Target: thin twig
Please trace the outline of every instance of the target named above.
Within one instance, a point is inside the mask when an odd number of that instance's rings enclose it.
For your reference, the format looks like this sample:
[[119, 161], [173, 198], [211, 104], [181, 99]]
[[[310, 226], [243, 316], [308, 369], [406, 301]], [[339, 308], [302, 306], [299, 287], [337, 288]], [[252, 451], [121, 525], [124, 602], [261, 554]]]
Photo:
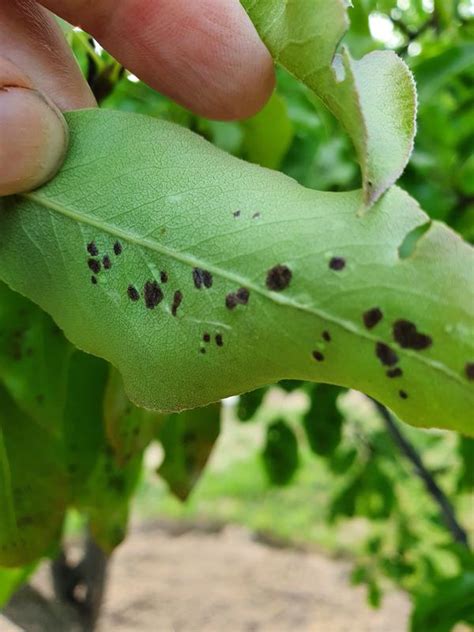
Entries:
[[433, 476], [425, 466], [420, 456], [414, 447], [404, 435], [390, 412], [381, 404], [373, 400], [382, 418], [389, 433], [401, 452], [412, 464], [415, 472], [423, 482], [428, 492], [439, 507], [444, 522], [456, 542], [463, 544], [467, 548], [469, 548], [468, 535], [457, 519], [453, 507], [443, 491], [438, 485]]

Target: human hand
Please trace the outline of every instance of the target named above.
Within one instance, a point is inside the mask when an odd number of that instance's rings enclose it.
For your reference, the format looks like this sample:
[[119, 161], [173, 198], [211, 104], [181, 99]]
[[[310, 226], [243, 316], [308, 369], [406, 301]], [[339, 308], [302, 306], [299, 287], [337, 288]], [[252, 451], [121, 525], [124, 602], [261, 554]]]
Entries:
[[78, 24], [91, 34], [128, 69], [151, 86], [199, 114], [211, 118], [226, 120], [249, 117], [263, 107], [275, 84], [271, 58], [238, 0], [41, 0], [41, 5], [34, 0], [0, 0], [0, 195], [14, 194], [34, 188], [51, 178], [59, 167], [67, 149], [67, 128], [60, 110], [95, 107], [95, 100], [49, 10], [54, 12], [73, 24]]

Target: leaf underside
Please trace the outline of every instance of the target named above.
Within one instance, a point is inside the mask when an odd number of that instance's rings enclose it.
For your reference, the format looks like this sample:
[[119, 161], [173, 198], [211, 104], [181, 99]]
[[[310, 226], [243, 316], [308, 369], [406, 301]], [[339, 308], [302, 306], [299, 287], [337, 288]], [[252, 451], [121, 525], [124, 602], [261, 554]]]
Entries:
[[241, 0], [256, 28], [275, 60], [313, 91], [337, 118], [350, 136], [356, 149], [363, 178], [363, 204], [370, 206], [398, 179], [407, 163], [412, 150], [416, 127], [416, 88], [410, 71], [401, 58], [391, 51], [374, 51], [357, 60], [352, 59], [346, 47], [337, 52], [338, 46], [349, 25], [346, 0], [287, 0], [283, 2], [272, 0]]
[[323, 193], [305, 189], [286, 176], [234, 159], [185, 129], [140, 115], [88, 110], [67, 114], [71, 135], [70, 152], [58, 176], [40, 190], [0, 201], [0, 278], [49, 312], [75, 346], [109, 360], [122, 374], [128, 395], [139, 405], [169, 412], [198, 406], [284, 378], [329, 382], [359, 389], [387, 404], [403, 419], [415, 425], [446, 427], [473, 434], [469, 412], [474, 401], [472, 376], [473, 346], [472, 250], [452, 231], [435, 221], [418, 236], [408, 255], [400, 249], [411, 232], [430, 221], [413, 199], [396, 187], [389, 190], [368, 214], [358, 216], [363, 192]]

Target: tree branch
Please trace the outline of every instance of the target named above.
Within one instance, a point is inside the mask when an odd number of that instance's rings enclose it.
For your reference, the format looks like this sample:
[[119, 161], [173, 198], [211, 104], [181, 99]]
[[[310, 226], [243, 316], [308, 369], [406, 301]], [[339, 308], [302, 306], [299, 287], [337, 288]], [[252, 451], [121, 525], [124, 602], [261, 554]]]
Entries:
[[381, 404], [373, 400], [382, 418], [389, 433], [402, 454], [411, 462], [415, 472], [423, 482], [426, 489], [438, 506], [445, 524], [455, 541], [469, 548], [468, 536], [466, 532], [457, 520], [453, 507], [441, 488], [437, 484], [433, 476], [425, 466], [420, 456], [414, 447], [404, 435], [390, 412]]

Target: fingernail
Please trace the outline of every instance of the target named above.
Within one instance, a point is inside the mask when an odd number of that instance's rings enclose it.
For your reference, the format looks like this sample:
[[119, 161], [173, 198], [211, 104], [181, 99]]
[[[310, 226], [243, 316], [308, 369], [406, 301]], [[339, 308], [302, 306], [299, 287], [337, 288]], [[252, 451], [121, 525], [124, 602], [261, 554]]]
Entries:
[[53, 177], [62, 163], [67, 149], [68, 141], [68, 131], [66, 123], [60, 111], [41, 93], [33, 89], [14, 86], [5, 86], [0, 89], [0, 196], [24, 192], [36, 188]]

